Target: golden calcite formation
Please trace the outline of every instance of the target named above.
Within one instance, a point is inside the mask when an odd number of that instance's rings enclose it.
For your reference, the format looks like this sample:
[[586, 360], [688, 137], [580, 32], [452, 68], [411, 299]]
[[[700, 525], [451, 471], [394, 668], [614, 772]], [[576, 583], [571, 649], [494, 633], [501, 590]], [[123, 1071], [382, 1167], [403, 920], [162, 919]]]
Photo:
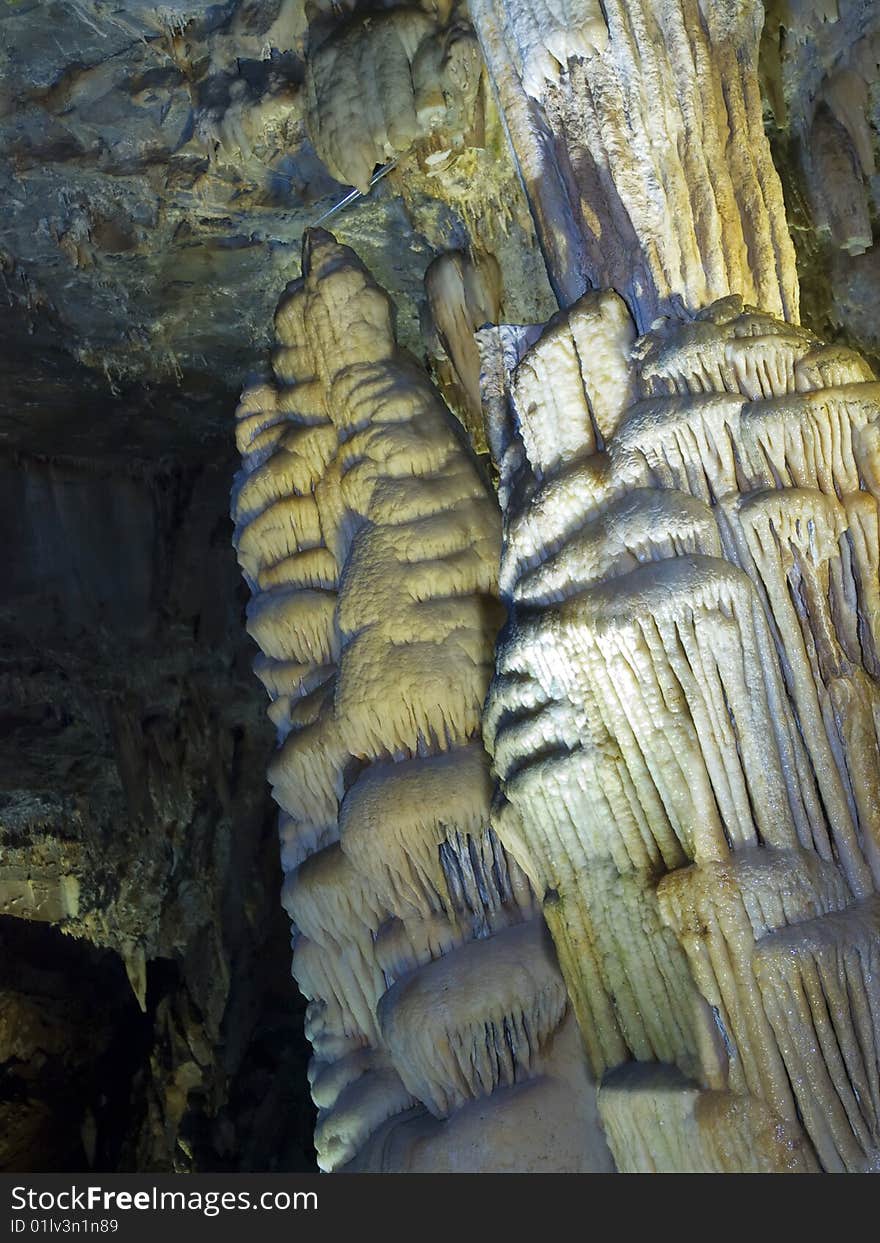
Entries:
[[606, 1169], [610, 1162], [595, 1116], [595, 1100], [551, 943], [525, 875], [503, 849], [489, 821], [492, 784], [481, 740], [481, 710], [492, 672], [494, 639], [502, 616], [497, 596], [500, 523], [497, 505], [453, 421], [420, 369], [395, 343], [390, 302], [353, 254], [325, 232], [312, 230], [304, 243], [303, 276], [289, 287], [277, 310], [273, 381], [244, 392], [236, 430], [243, 463], [232, 497], [238, 555], [252, 593], [247, 626], [262, 650], [254, 668], [268, 690], [279, 744], [268, 773], [280, 808], [284, 898], [295, 927], [293, 973], [310, 1002], [306, 1029], [315, 1049], [310, 1078], [319, 1112], [316, 1143], [323, 1169]]
[[462, 23], [444, 21], [430, 6], [403, 5], [385, 10], [358, 10], [328, 29], [313, 29], [306, 58], [306, 127], [318, 155], [337, 180], [367, 192], [375, 168], [408, 151], [416, 142], [441, 133], [451, 141], [467, 132], [471, 124], [483, 65], [473, 32]]
[[590, 287], [612, 287], [625, 298], [641, 331], [681, 304], [694, 311], [733, 292], [773, 313], [797, 319], [798, 295], [793, 246], [787, 229], [781, 187], [765, 136], [757, 69], [763, 6], [738, 0], [584, 0], [541, 0], [469, 0], [469, 10], [498, 96], [529, 198], [553, 285], [565, 306]]
[[729, 296], [690, 318], [663, 322], [639, 339], [618, 295], [590, 293], [542, 330], [500, 328], [480, 333], [490, 442], [499, 472], [505, 531], [500, 584], [510, 608], [483, 726], [502, 783], [494, 823], [542, 898], [593, 1071], [603, 1078], [599, 1106], [618, 1168], [626, 1170], [864, 1170], [876, 1168], [880, 1146], [880, 796], [878, 610], [880, 386], [862, 358]]

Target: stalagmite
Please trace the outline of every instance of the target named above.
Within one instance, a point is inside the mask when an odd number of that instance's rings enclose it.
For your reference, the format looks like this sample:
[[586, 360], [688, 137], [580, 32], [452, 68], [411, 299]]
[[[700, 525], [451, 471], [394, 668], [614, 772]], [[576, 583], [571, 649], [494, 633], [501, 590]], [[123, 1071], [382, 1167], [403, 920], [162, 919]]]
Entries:
[[[269, 694], [279, 745], [268, 771], [281, 816], [284, 901], [295, 928], [293, 972], [309, 1001], [307, 1032], [315, 1048], [311, 1077], [319, 1115], [315, 1141], [323, 1169], [454, 1168], [455, 1144], [470, 1145], [475, 1169], [609, 1168], [610, 1162], [595, 1114], [595, 1087], [582, 1064], [554, 951], [525, 875], [504, 850], [490, 823], [492, 784], [480, 734], [482, 706], [491, 675], [494, 638], [502, 617], [497, 597], [498, 507], [452, 419], [413, 360], [394, 341], [390, 303], [351, 251], [314, 229], [304, 242], [303, 277], [288, 288], [276, 315], [275, 381], [245, 391], [239, 411], [238, 440], [244, 463], [233, 492], [236, 546], [252, 594], [247, 626], [262, 650], [254, 665]], [[503, 1122], [543, 1096], [578, 1103], [556, 1137]], [[500, 1139], [474, 1136], [471, 1105], [485, 1101], [498, 1119]]]
[[[686, 319], [662, 323], [638, 340], [621, 326], [620, 349], [632, 373], [627, 403], [604, 436], [588, 416], [605, 397], [625, 391], [602, 371], [582, 372], [557, 318], [541, 334], [500, 328], [480, 332], [490, 436], [506, 509], [501, 581], [511, 609], [483, 724], [501, 783], [496, 829], [544, 898], [544, 908], [593, 1069], [603, 1077], [599, 1106], [618, 1168], [636, 1170], [867, 1170], [879, 1157], [876, 973], [880, 744], [876, 641], [879, 386], [862, 360], [826, 348], [810, 334], [729, 297]], [[552, 392], [541, 378], [546, 356], [555, 358]]]

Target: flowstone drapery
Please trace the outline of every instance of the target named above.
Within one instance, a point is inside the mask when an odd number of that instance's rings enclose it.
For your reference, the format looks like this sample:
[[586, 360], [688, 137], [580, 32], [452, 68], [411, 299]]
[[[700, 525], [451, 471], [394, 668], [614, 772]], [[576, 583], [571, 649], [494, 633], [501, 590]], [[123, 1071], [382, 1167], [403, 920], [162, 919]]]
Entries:
[[[856, 1170], [875, 1167], [880, 1133], [877, 965], [880, 958], [878, 684], [878, 386], [862, 359], [728, 297], [688, 322], [664, 325], [639, 340], [616, 294], [588, 295], [530, 345], [528, 330], [488, 329], [482, 333], [492, 446], [500, 469], [506, 533], [501, 581], [510, 609], [484, 725], [504, 791], [496, 816], [500, 835], [526, 869], [544, 905], [593, 1070], [604, 1077], [599, 1107], [619, 1169]], [[555, 372], [553, 399], [544, 396], [547, 368]]]
[[489, 822], [492, 783], [480, 736], [480, 712], [491, 675], [494, 637], [502, 616], [496, 595], [500, 524], [496, 505], [450, 416], [417, 366], [395, 345], [390, 304], [352, 252], [321, 231], [311, 231], [304, 246], [303, 278], [290, 286], [276, 313], [275, 381], [244, 392], [236, 427], [244, 464], [232, 497], [239, 560], [253, 592], [247, 626], [263, 652], [255, 667], [268, 692], [280, 743], [269, 776], [280, 807], [285, 904], [295, 925], [293, 973], [310, 1002], [307, 1029], [315, 1051], [311, 1074], [319, 1115], [316, 1142], [324, 1169], [589, 1169], [611, 1163], [593, 1116], [596, 1102], [549, 937], [524, 874], [503, 850]]
[[[568, 208], [544, 235], [549, 261], [577, 252], [583, 265], [564, 272], [612, 285], [617, 293], [586, 293], [544, 330], [504, 328], [482, 332], [485, 403], [506, 521], [500, 585], [510, 610], [484, 724], [502, 786], [495, 823], [543, 900], [592, 1067], [601, 1080], [600, 1111], [618, 1168], [626, 1170], [856, 1170], [875, 1168], [880, 1138], [877, 987], [880, 770], [876, 634], [878, 591], [878, 385], [858, 355], [822, 344], [795, 323], [798, 296], [779, 184], [763, 134], [756, 74], [760, 5], [605, 3], [608, 43], [594, 54], [512, 83], [494, 68], [512, 39], [514, 3], [476, 0], [471, 9], [500, 91], [529, 95], [524, 114], [544, 126], [543, 179], [534, 184], [536, 215], [556, 169]], [[528, 127], [513, 123], [512, 141], [527, 151]]]
[[626, 299], [640, 329], [682, 304], [695, 310], [732, 291], [772, 313], [797, 317], [798, 296], [793, 247], [786, 225], [781, 188], [765, 136], [756, 61], [764, 6], [745, 0], [583, 0], [574, 3], [531, 3], [527, 0], [469, 0], [469, 8], [506, 120], [553, 283], [562, 305], [568, 305], [590, 287], [612, 287]]

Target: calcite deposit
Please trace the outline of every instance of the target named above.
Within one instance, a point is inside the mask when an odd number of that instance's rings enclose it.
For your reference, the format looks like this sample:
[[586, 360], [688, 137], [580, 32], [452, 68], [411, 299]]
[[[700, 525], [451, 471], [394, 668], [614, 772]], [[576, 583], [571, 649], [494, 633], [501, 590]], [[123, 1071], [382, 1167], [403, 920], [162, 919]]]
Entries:
[[579, 1105], [553, 1139], [522, 1132], [497, 1149], [489, 1135], [472, 1168], [590, 1169], [608, 1167], [607, 1151], [595, 1124], [595, 1087], [577, 1055], [567, 996], [546, 929], [525, 876], [504, 850], [490, 824], [491, 776], [479, 729], [501, 614], [497, 593], [500, 521], [490, 490], [436, 392], [394, 340], [390, 304], [354, 254], [324, 231], [311, 231], [305, 243], [302, 278], [289, 287], [277, 310], [273, 382], [244, 392], [236, 423], [243, 466], [232, 495], [239, 559], [253, 594], [247, 626], [263, 652], [256, 669], [267, 688], [280, 744], [268, 772], [281, 813], [285, 905], [295, 926], [293, 972], [310, 1002], [306, 1028], [315, 1050], [310, 1075], [319, 1112], [316, 1140], [321, 1169], [384, 1169], [389, 1143], [396, 1149], [390, 1168], [429, 1169], [453, 1166], [470, 1105], [487, 1097], [499, 1117], [517, 1108], [523, 1091], [535, 1102], [563, 1091]]
[[10, 545], [0, 612], [0, 731], [10, 745], [0, 764], [0, 1168], [289, 1170], [315, 1163], [325, 1171], [867, 1172], [879, 1163], [880, 535], [877, 136], [880, 125], [880, 11], [869, 0], [130, 0], [0, 4], [0, 480]]
[[[463, 463], [414, 396], [425, 387], [395, 356], [385, 303], [356, 264], [319, 234], [308, 241], [302, 281], [279, 310], [275, 397], [244, 395], [244, 425], [269, 440], [237, 495], [240, 559], [254, 591], [250, 628], [267, 656], [308, 671], [298, 702], [279, 683], [271, 710], [283, 744], [270, 772], [292, 841], [305, 826], [288, 887], [290, 916], [309, 943], [293, 969], [326, 1018], [313, 1032], [318, 1056], [330, 1030], [334, 1055], [355, 1041], [359, 1092], [321, 1093], [326, 1168], [344, 1166], [388, 1120], [415, 1107], [450, 1121], [473, 1100], [549, 1074], [542, 1059], [570, 1011], [577, 1020], [587, 1084], [599, 1084], [599, 1122], [584, 1095], [581, 1137], [625, 1171], [863, 1171], [878, 1162], [876, 961], [878, 950], [878, 541], [877, 382], [866, 360], [799, 325], [799, 286], [781, 185], [764, 132], [759, 82], [760, 7], [746, 4], [520, 5], [513, 0], [476, 0], [469, 6], [561, 309], [543, 326], [499, 325], [504, 275], [490, 255], [446, 252], [426, 272], [429, 336], [447, 364], [446, 390], [477, 450], [490, 449], [503, 521], [498, 586], [506, 612], [482, 723], [493, 774], [477, 755], [484, 667], [496, 632], [494, 506], [461, 491]], [[868, 244], [868, 216], [847, 188], [871, 162], [863, 139], [857, 162], [833, 131], [865, 107], [862, 88], [849, 71], [829, 81], [814, 124], [828, 226], [851, 255]], [[288, 418], [322, 447], [310, 486], [277, 500]], [[484, 910], [463, 928], [448, 863], [465, 839]], [[487, 1131], [488, 1168], [509, 1168], [510, 1144]], [[336, 30], [385, 48], [385, 25], [365, 23]], [[449, 518], [468, 495], [465, 542], [450, 541]], [[359, 181], [395, 143], [381, 127]], [[319, 546], [332, 555], [319, 591], [310, 575]], [[561, 979], [543, 947], [540, 906], [555, 944]], [[392, 1168], [412, 1168], [404, 1138], [390, 1148]], [[334, 110], [316, 96], [321, 122], [341, 133]], [[432, 550], [413, 541], [430, 514]], [[447, 1168], [438, 1146], [419, 1168]], [[453, 750], [466, 740], [471, 758], [459, 766]], [[517, 1169], [540, 1168], [524, 1146]]]
[[570, 47], [559, 40], [557, 6], [534, 7], [511, 0], [471, 0], [470, 9], [505, 115], [554, 286], [564, 305], [588, 288], [610, 286], [626, 298], [640, 329], [681, 303], [694, 310], [732, 291], [772, 312], [796, 317], [798, 304], [793, 247], [786, 226], [781, 189], [765, 138], [757, 69], [762, 10], [760, 4], [687, 0], [656, 6], [649, 0], [609, 0], [601, 5], [572, 4]]
[[[880, 762], [876, 721], [877, 460], [875, 427], [880, 389], [863, 361], [730, 297], [688, 322], [665, 325], [637, 341], [619, 314], [619, 338], [569, 364], [565, 408], [536, 400], [532, 377], [562, 335], [558, 323], [516, 357], [529, 334], [506, 328], [479, 334], [488, 366], [503, 377], [493, 397], [491, 433], [506, 513], [502, 581], [511, 608], [487, 709], [486, 735], [502, 783], [496, 827], [544, 901], [593, 1072], [603, 1075], [599, 1106], [619, 1169], [867, 1169], [876, 1162], [877, 1124], [869, 1084], [877, 1073], [873, 963], [878, 947], [876, 794]], [[617, 408], [603, 436], [595, 415], [606, 362], [629, 348], [634, 389]], [[632, 1062], [663, 1064], [653, 1076]]]
[[338, 180], [367, 192], [375, 167], [409, 150], [415, 142], [438, 131], [458, 140], [471, 126], [482, 66], [474, 34], [466, 27], [439, 24], [435, 17], [417, 7], [395, 6], [383, 11], [360, 11], [322, 36], [316, 32], [306, 60], [306, 126], [319, 156]]
[[426, 331], [444, 398], [465, 425], [476, 453], [487, 452], [483, 419], [480, 386], [480, 359], [474, 332], [485, 325], [497, 323], [500, 319], [503, 278], [498, 262], [493, 255], [480, 251], [470, 254], [463, 252], [444, 252], [429, 265], [424, 278], [427, 298]]

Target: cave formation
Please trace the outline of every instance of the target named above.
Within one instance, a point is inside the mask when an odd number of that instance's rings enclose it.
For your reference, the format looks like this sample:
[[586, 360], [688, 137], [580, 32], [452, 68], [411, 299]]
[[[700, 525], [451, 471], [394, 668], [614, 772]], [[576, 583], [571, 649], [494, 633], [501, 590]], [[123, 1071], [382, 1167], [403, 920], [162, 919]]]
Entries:
[[0, 474], [11, 556], [2, 611], [4, 763], [0, 800], [0, 1169], [396, 1172], [867, 1172], [880, 1168], [880, 388], [878, 384], [880, 8], [869, 0], [388, 0], [52, 4], [63, 38], [49, 38], [41, 6], [24, 0], [2, 16], [3, 374]]

